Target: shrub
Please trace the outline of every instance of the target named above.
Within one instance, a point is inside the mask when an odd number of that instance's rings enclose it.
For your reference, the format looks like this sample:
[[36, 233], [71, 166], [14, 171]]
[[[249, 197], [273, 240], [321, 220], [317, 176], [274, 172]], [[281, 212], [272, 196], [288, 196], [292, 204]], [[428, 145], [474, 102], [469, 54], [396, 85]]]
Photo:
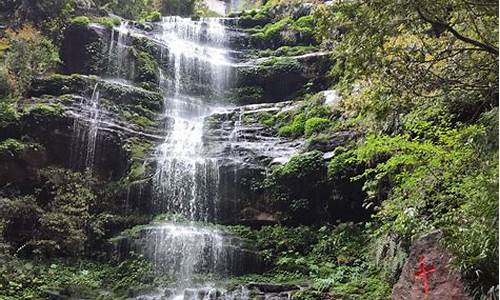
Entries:
[[78, 16], [71, 19], [70, 22], [72, 25], [84, 27], [90, 24], [90, 20], [88, 17], [84, 16]]
[[152, 11], [143, 19], [148, 22], [157, 22], [161, 21], [161, 13], [158, 11]]
[[14, 156], [25, 149], [27, 145], [15, 139], [10, 138], [1, 142], [0, 143], [0, 156]]
[[314, 117], [309, 119], [305, 122], [304, 131], [304, 132], [306, 136], [310, 136], [315, 133], [318, 133], [328, 128], [331, 124], [330, 120], [324, 118]]
[[121, 22], [120, 18], [116, 17], [102, 17], [96, 19], [96, 22], [106, 27], [111, 29], [112, 28], [115, 26], [119, 26], [121, 23]]
[[30, 86], [33, 79], [43, 75], [54, 69], [60, 61], [57, 48], [53, 45], [51, 41], [43, 37], [39, 32], [29, 25], [26, 25], [16, 31], [10, 30], [7, 31], [7, 38], [10, 44], [5, 59], [5, 65], [10, 79], [17, 94], [23, 94]]

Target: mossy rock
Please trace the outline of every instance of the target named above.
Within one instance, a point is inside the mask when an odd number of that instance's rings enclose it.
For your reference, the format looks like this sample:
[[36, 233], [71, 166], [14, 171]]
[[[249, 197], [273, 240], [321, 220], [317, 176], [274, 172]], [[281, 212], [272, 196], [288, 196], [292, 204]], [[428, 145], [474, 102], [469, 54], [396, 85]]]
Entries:
[[132, 86], [104, 80], [95, 77], [75, 74], [70, 76], [57, 74], [39, 79], [33, 83], [32, 88], [29, 92], [29, 96], [38, 96], [47, 95], [60, 96], [66, 94], [73, 94], [88, 97], [90, 97], [96, 84], [102, 98], [108, 99], [117, 105], [140, 105], [153, 111], [161, 111], [163, 104], [163, 97], [158, 93]]

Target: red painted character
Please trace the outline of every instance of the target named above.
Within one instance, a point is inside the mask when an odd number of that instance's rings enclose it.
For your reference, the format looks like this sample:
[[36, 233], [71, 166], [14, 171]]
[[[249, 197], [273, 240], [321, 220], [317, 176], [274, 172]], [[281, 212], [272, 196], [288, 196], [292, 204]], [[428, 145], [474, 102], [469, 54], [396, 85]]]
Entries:
[[419, 266], [419, 270], [415, 274], [417, 278], [421, 278], [423, 280], [424, 288], [424, 292], [425, 296], [427, 296], [429, 291], [429, 283], [428, 278], [429, 274], [436, 271], [433, 265], [427, 268], [425, 264], [425, 257], [420, 255], [418, 264]]

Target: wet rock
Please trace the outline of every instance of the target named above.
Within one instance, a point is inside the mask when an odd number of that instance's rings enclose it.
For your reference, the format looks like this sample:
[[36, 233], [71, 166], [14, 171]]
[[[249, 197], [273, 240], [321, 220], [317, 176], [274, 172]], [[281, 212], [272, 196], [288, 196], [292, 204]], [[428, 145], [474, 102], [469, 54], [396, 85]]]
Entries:
[[63, 75], [54, 75], [47, 77], [38, 79], [33, 83], [32, 88], [29, 92], [29, 96], [35, 97], [45, 95], [60, 96], [66, 94], [73, 94], [83, 96], [90, 97], [97, 83], [101, 98], [108, 99], [117, 105], [140, 105], [154, 111], [161, 111], [163, 104], [163, 98], [159, 93], [153, 92], [137, 87], [125, 82], [106, 80], [97, 77], [74, 74], [69, 76]]
[[279, 58], [275, 61], [267, 59], [263, 59], [254, 66], [243, 66], [237, 69], [237, 77], [238, 79], [237, 88], [230, 89], [227, 93], [228, 98], [232, 101], [239, 104], [246, 104], [266, 102], [274, 102], [286, 100], [291, 98], [299, 92], [304, 90], [306, 84], [314, 88], [314, 90], [307, 90], [307, 92], [313, 92], [326, 87], [328, 80], [327, 73], [332, 63], [327, 53], [314, 53], [292, 57], [283, 57]]
[[465, 300], [472, 299], [466, 292], [460, 277], [459, 273], [452, 269], [451, 262], [452, 256], [440, 244], [443, 238], [443, 233], [440, 231], [435, 231], [417, 240], [411, 247], [409, 257], [405, 263], [400, 277], [393, 289], [392, 295], [392, 299], [397, 300], [437, 299], [444, 299]]
[[327, 152], [335, 150], [337, 147], [344, 146], [349, 142], [355, 138], [357, 134], [352, 131], [337, 131], [324, 136], [320, 136], [315, 138], [310, 139], [306, 146], [306, 151], [311, 151], [318, 150], [322, 152]]
[[63, 71], [68, 74], [72, 73], [89, 74], [102, 74], [106, 68], [107, 56], [107, 50], [109, 30], [101, 26], [93, 25], [86, 26], [72, 25], [65, 31], [61, 49], [61, 58], [63, 62]]
[[26, 148], [16, 155], [0, 155], [0, 185], [4, 185], [10, 183], [18, 184], [22, 186], [31, 185], [39, 181], [39, 170], [48, 164], [48, 153], [44, 148], [39, 146], [37, 147], [28, 145]]
[[276, 114], [293, 106], [292, 102], [284, 102], [273, 104], [263, 104], [243, 106], [215, 114], [206, 120], [203, 137], [203, 148], [207, 156], [217, 160], [218, 172], [218, 178], [217, 221], [224, 223], [234, 223], [251, 225], [256, 227], [277, 222], [279, 218], [277, 212], [272, 210], [266, 195], [254, 188], [254, 183], [263, 180], [267, 168], [278, 160], [284, 163], [293, 155], [301, 149], [303, 142], [299, 140], [292, 140], [276, 137], [272, 129], [259, 123], [259, 116], [263, 113]]

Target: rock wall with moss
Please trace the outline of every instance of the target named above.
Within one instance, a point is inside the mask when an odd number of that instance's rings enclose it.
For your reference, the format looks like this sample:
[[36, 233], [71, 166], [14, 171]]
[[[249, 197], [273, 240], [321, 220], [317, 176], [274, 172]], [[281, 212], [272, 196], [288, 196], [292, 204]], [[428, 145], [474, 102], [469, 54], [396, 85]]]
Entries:
[[[286, 162], [239, 149], [249, 163], [235, 170], [240, 181], [225, 190], [231, 210], [216, 227], [254, 246], [265, 262], [265, 271], [234, 277], [226, 284], [229, 290], [245, 285], [258, 296], [266, 292], [291, 292], [291, 299], [389, 299], [403, 299], [401, 287], [417, 287], [421, 282], [408, 283], [420, 239], [437, 230], [441, 232], [436, 248], [452, 260], [442, 264], [470, 299], [498, 299], [498, 3], [458, 1], [326, 1], [272, 0], [255, 2], [255, 8], [233, 13], [224, 22], [236, 32], [230, 42], [242, 59], [255, 63], [238, 66], [234, 75], [237, 83], [223, 95], [239, 109], [206, 119], [205, 136], [212, 152], [224, 153], [224, 125], [238, 120], [253, 139], [279, 138], [299, 153]], [[162, 120], [163, 100], [157, 85], [162, 64], [160, 47], [146, 38], [130, 37], [122, 68], [109, 62], [114, 28], [124, 17], [141, 30], [153, 30], [162, 15], [180, 15], [196, 17], [214, 15], [199, 1], [106, 1], [55, 0], [31, 1], [7, 0], [0, 4], [0, 74], [0, 299], [127, 299], [175, 280], [157, 273], [147, 259], [135, 253], [116, 253], [117, 241], [124, 241], [141, 231], [147, 224], [179, 218], [171, 215], [155, 215], [152, 206], [153, 151], [168, 130], [169, 120]], [[91, 98], [97, 85], [108, 125], [97, 137], [95, 154], [84, 150], [90, 138], [78, 129], [86, 99]], [[430, 293], [439, 299], [452, 299], [451, 291], [431, 282]], [[118, 72], [128, 79], [126, 83], [105, 79]], [[230, 178], [235, 166], [223, 165], [221, 175]], [[204, 279], [219, 280], [215, 274], [203, 274]], [[193, 86], [193, 90], [206, 91], [207, 86]]]

